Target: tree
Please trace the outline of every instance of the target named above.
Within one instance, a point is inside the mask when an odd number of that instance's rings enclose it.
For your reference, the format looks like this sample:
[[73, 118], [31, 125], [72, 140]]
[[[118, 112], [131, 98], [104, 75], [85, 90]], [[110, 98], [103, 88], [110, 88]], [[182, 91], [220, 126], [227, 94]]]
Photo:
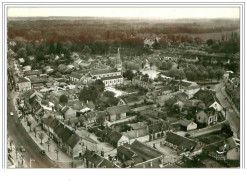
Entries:
[[216, 75], [218, 80], [220, 80], [221, 77], [222, 79], [222, 77], [224, 73], [225, 72], [221, 69], [217, 69], [215, 72]]
[[208, 39], [206, 42], [206, 43], [208, 46], [212, 46], [214, 43], [215, 42], [211, 39]]
[[41, 141], [40, 145], [41, 144], [42, 146], [43, 143], [42, 142], [44, 138], [44, 133], [42, 131], [39, 135], [39, 137]]
[[62, 44], [59, 42], [58, 41], [56, 48], [56, 52], [57, 54], [61, 54], [62, 52]]
[[58, 71], [62, 73], [65, 73], [67, 69], [67, 66], [63, 64], [60, 64], [58, 67]]
[[36, 132], [36, 127], [34, 127], [35, 138], [36, 138], [36, 134], [37, 130]]
[[59, 99], [59, 102], [62, 103], [67, 103], [68, 101], [68, 97], [65, 95], [61, 95]]
[[31, 131], [31, 122], [28, 120], [27, 119], [27, 124], [30, 128], [30, 133]]
[[56, 49], [54, 43], [50, 43], [49, 46], [49, 54], [55, 54], [56, 53]]
[[84, 87], [81, 91], [79, 95], [79, 99], [80, 101], [84, 101], [84, 102], [88, 100], [89, 101], [91, 101], [96, 102], [102, 94], [104, 91], [105, 86], [103, 82], [100, 80], [96, 80], [96, 81], [90, 84], [89, 85], [88, 87]]
[[92, 51], [88, 45], [86, 45], [83, 50], [82, 52], [85, 54], [91, 54]]
[[230, 137], [233, 136], [233, 130], [232, 132], [231, 128], [229, 124], [224, 124], [221, 129], [222, 131], [223, 132], [229, 135]]
[[23, 47], [19, 49], [18, 50], [17, 52], [18, 58], [26, 58], [27, 56], [27, 52], [25, 48]]
[[129, 80], [132, 80], [135, 75], [131, 70], [127, 70], [124, 74], [123, 72], [123, 76]]

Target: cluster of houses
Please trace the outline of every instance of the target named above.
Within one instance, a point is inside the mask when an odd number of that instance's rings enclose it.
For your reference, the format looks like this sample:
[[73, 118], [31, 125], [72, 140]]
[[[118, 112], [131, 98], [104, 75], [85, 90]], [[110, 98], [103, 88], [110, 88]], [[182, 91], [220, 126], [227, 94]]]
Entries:
[[[162, 167], [164, 162], [164, 155], [154, 147], [150, 147], [145, 143], [151, 141], [160, 139], [164, 145], [171, 148], [179, 153], [192, 152], [201, 149], [201, 145], [196, 141], [189, 137], [184, 132], [196, 131], [201, 128], [216, 124], [224, 115], [223, 108], [217, 99], [214, 91], [201, 87], [195, 82], [184, 80], [178, 80], [165, 76], [161, 73], [157, 79], [152, 79], [147, 75], [139, 74], [134, 77], [127, 87], [132, 87], [136, 89], [136, 92], [118, 96], [119, 97], [103, 94], [98, 103], [101, 106], [95, 106], [96, 102], [88, 101], [83, 102], [79, 100], [79, 94], [82, 88], [92, 82], [99, 79], [104, 83], [105, 87], [111, 87], [116, 88], [125, 84], [119, 50], [116, 58], [114, 68], [105, 67], [97, 61], [91, 60], [85, 62], [75, 53], [72, 54], [75, 64], [71, 67], [72, 71], [67, 77], [57, 78], [48, 76], [48, 72], [53, 71], [49, 66], [45, 70], [31, 70], [31, 66], [21, 67], [21, 71], [17, 66], [13, 69], [9, 70], [13, 79], [13, 84], [16, 91], [23, 92], [19, 98], [19, 107], [21, 108], [23, 115], [31, 113], [38, 122], [42, 125], [42, 129], [52, 138], [65, 153], [74, 158], [80, 157], [85, 163], [86, 167], [109, 168], [125, 167], [146, 168], [155, 168]], [[233, 146], [230, 138], [221, 150], [228, 159], [235, 159], [237, 154], [234, 152], [238, 146], [235, 139]], [[103, 148], [99, 155], [98, 142], [107, 142], [117, 149], [115, 159], [111, 157], [106, 158]], [[97, 140], [90, 138], [90, 136], [83, 136], [78, 133], [78, 129], [82, 129], [86, 132], [95, 134]], [[145, 45], [152, 47], [153, 43], [160, 40], [145, 39]], [[65, 103], [60, 101], [60, 96], [66, 96], [69, 100]], [[219, 157], [219, 154], [215, 154], [206, 148], [204, 151], [209, 151], [208, 155]], [[170, 110], [175, 110], [175, 116], [169, 116]], [[85, 68], [78, 71], [77, 66]], [[123, 130], [123, 126], [128, 129]], [[23, 63], [21, 59], [19, 63]]]

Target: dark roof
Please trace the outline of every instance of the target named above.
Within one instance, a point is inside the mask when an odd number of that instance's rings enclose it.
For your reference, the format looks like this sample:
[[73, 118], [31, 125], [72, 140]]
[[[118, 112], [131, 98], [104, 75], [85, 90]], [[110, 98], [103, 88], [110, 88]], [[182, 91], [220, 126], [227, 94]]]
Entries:
[[27, 71], [23, 74], [26, 76], [28, 76], [35, 75], [42, 74], [42, 70], [33, 70], [29, 71]]
[[188, 95], [186, 93], [182, 92], [182, 93], [175, 94], [175, 96], [178, 100], [183, 101], [187, 99], [188, 99]]
[[72, 72], [70, 75], [70, 77], [73, 77], [79, 79], [83, 76], [83, 74], [76, 72]]
[[44, 119], [43, 123], [48, 126], [50, 127], [51, 124], [54, 119], [51, 115], [46, 119]]
[[100, 79], [102, 80], [106, 80], [119, 79], [124, 77], [120, 75], [116, 75], [118, 76], [114, 76], [104, 77]]
[[121, 133], [116, 131], [112, 131], [109, 135], [109, 140], [112, 142], [117, 143], [120, 139], [122, 136], [122, 134]]
[[26, 78], [22, 77], [18, 77], [18, 79], [17, 83], [18, 83], [31, 82]]
[[132, 150], [142, 157], [145, 160], [149, 160], [155, 158], [161, 157], [162, 155], [162, 153], [153, 148], [148, 146], [143, 143], [139, 142], [140, 141], [135, 140], [130, 146]]
[[196, 142], [187, 138], [171, 132], [167, 134], [166, 141], [173, 144], [174, 145], [178, 146], [180, 150], [187, 150], [192, 151], [195, 147], [197, 144]]
[[186, 127], [192, 122], [194, 121], [190, 120], [182, 119], [183, 120], [179, 120], [179, 124], [182, 126]]
[[200, 89], [199, 91], [194, 94], [194, 98], [198, 99], [204, 102], [206, 106], [207, 107], [211, 106], [216, 100], [216, 98], [214, 94], [210, 91], [208, 90], [204, 90]]
[[117, 152], [121, 152], [119, 153], [123, 154], [130, 159], [134, 156], [135, 156], [135, 152], [128, 148], [124, 146], [121, 146], [117, 148]]
[[130, 110], [128, 106], [126, 105], [119, 105], [121, 106], [108, 107], [107, 109], [107, 113], [108, 111], [109, 115], [115, 115], [125, 113], [129, 111]]
[[124, 98], [125, 102], [128, 103], [132, 103], [142, 101], [143, 99], [137, 96], [131, 96], [133, 97], [128, 97]]
[[95, 153], [93, 154], [88, 157], [88, 161], [89, 161], [95, 165], [95, 166], [99, 166], [100, 163], [103, 162], [104, 159], [102, 159], [104, 158], [99, 155]]
[[93, 77], [93, 75], [105, 74], [110, 73], [119, 72], [121, 72], [116, 69], [103, 69], [101, 70], [94, 70], [90, 71], [90, 73]]
[[99, 162], [101, 163], [97, 166], [100, 168], [117, 168], [117, 166], [108, 160], [104, 158], [102, 162]]
[[55, 118], [51, 123], [50, 126], [50, 128], [55, 129], [59, 124], [59, 120]]
[[71, 135], [67, 141], [67, 144], [72, 148], [74, 148], [80, 140], [81, 139], [80, 136], [74, 133], [74, 134]]

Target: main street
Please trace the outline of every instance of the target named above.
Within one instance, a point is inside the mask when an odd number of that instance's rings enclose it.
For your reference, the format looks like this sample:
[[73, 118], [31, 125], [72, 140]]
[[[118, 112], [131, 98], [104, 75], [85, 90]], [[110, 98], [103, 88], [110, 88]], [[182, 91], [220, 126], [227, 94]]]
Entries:
[[[49, 159], [46, 155], [42, 155], [40, 152], [40, 149], [28, 134], [20, 122], [17, 116], [17, 114], [13, 104], [14, 104], [13, 100], [11, 97], [7, 104], [7, 129], [8, 135], [11, 140], [13, 140], [14, 145], [18, 148], [20, 148], [20, 146], [23, 146], [26, 150], [27, 151], [22, 153], [24, 159], [29, 166], [30, 159], [31, 159], [35, 160], [31, 162], [31, 167], [34, 168], [52, 168], [67, 167], [61, 163], [56, 163]], [[10, 116], [9, 114], [10, 112], [14, 112], [14, 116]], [[8, 97], [11, 93], [8, 89]]]
[[224, 83], [220, 83], [215, 86], [216, 94], [216, 96], [220, 102], [221, 105], [227, 109], [226, 113], [226, 117], [234, 133], [234, 136], [238, 138], [239, 138], [240, 124], [240, 119], [233, 109], [228, 101], [225, 97], [221, 90], [224, 85]]

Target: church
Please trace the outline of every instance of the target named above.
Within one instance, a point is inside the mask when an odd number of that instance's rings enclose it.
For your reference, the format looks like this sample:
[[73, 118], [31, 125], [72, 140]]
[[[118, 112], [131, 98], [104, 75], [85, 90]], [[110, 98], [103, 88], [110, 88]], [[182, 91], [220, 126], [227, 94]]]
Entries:
[[94, 70], [89, 73], [91, 77], [91, 78], [96, 79], [101, 79], [105, 85], [106, 87], [119, 85], [123, 85], [124, 81], [124, 79], [122, 75], [122, 60], [121, 62], [119, 47], [118, 50], [118, 54], [117, 54], [115, 67], [112, 69]]

